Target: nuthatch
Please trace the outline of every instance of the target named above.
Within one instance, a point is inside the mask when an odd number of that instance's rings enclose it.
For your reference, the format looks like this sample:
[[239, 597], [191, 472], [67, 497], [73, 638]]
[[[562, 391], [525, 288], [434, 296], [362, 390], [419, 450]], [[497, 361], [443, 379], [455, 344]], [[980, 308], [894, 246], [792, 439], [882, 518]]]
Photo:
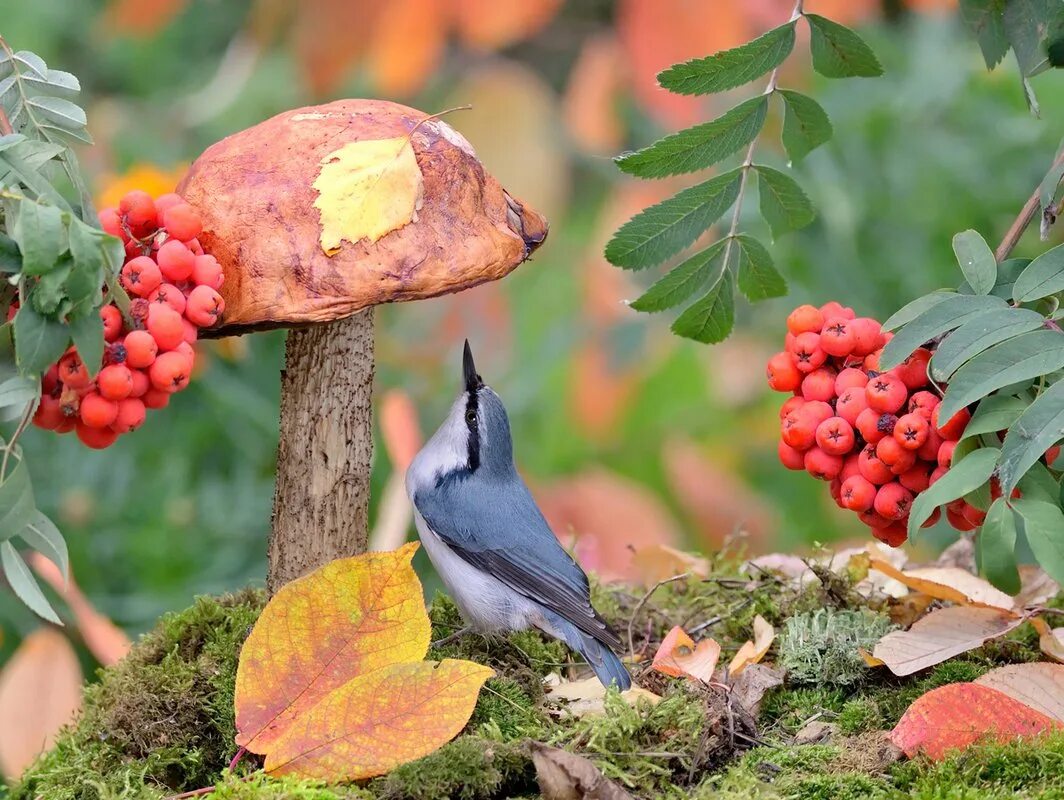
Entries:
[[515, 467], [508, 416], [499, 396], [479, 377], [467, 340], [464, 352], [464, 392], [456, 399], [447, 418], [410, 464], [405, 483], [414, 508], [417, 531], [428, 555], [471, 630], [485, 633], [511, 631], [534, 627], [562, 641], [584, 657], [604, 686], [614, 681], [622, 691], [631, 687], [631, 677], [613, 651], [621, 648], [618, 636], [592, 607], [587, 576], [559, 544]]

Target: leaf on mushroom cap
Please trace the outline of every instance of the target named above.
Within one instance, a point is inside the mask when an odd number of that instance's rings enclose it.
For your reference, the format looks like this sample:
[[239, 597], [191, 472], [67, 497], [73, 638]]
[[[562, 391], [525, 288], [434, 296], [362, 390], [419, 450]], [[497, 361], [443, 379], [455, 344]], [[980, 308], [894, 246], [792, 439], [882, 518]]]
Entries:
[[[226, 305], [221, 333], [336, 320], [378, 303], [420, 299], [458, 291], [507, 275], [545, 239], [548, 223], [537, 213], [511, 196], [487, 173], [467, 141], [444, 122], [399, 104], [373, 100], [345, 100], [285, 112], [212, 145], [195, 161], [177, 191], [202, 212], [204, 231], [199, 240], [219, 261], [227, 277], [221, 291]], [[349, 143], [408, 138], [423, 179], [416, 218], [382, 234], [376, 239], [343, 240], [331, 255], [322, 250], [322, 221], [315, 184], [327, 158]]]

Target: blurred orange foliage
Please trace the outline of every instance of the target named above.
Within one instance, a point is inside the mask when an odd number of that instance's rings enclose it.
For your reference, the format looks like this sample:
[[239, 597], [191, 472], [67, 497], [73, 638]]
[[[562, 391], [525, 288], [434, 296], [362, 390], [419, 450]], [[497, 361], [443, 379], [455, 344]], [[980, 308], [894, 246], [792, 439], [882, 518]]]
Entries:
[[134, 189], [146, 191], [154, 197], [173, 191], [180, 179], [187, 169], [187, 164], [180, 164], [164, 169], [154, 165], [141, 163], [133, 166], [122, 174], [112, 174], [103, 176], [98, 183], [100, 187], [96, 195], [96, 203], [100, 208], [117, 207], [122, 197], [128, 192]]

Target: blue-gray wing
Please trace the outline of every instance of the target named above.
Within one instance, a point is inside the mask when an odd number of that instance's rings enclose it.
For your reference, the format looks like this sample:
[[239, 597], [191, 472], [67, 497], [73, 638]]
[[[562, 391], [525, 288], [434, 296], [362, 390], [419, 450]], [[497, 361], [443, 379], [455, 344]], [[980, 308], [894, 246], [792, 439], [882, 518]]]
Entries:
[[583, 571], [560, 545], [520, 478], [503, 483], [484, 484], [474, 476], [444, 481], [434, 488], [419, 490], [413, 498], [415, 506], [430, 528], [458, 555], [472, 565], [490, 574], [520, 594], [559, 614], [584, 633], [611, 647], [621, 648], [616, 634], [591, 606], [588, 579]]

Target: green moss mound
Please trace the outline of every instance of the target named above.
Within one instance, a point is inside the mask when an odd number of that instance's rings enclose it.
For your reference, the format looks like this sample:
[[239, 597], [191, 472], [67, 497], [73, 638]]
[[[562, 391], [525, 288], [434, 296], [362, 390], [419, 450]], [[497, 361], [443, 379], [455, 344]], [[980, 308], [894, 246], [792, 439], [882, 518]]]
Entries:
[[[500, 637], [467, 636], [431, 650], [428, 658], [466, 658], [495, 668], [462, 735], [433, 754], [356, 787], [263, 776], [254, 756], [246, 756], [234, 775], [225, 770], [234, 753], [233, 693], [238, 654], [266, 599], [252, 590], [218, 598], [199, 598], [190, 609], [163, 617], [120, 664], [104, 671], [86, 691], [83, 715], [9, 793], [13, 800], [152, 800], [212, 785], [219, 800], [495, 800], [540, 797], [527, 742], [538, 741], [588, 757], [603, 773], [639, 798], [800, 798], [836, 800], [908, 797], [955, 799], [1064, 796], [1058, 776], [1064, 775], [1064, 734], [1020, 746], [976, 748], [938, 765], [882, 759], [883, 736], [914, 699], [935, 686], [974, 679], [995, 666], [1039, 658], [1036, 639], [1025, 628], [919, 675], [901, 679], [853, 663], [849, 643], [872, 641], [891, 624], [880, 609], [865, 609], [846, 578], [832, 577], [801, 592], [771, 579], [750, 581], [723, 561], [709, 580], [690, 579], [662, 585], [651, 595], [617, 586], [594, 586], [595, 603], [636, 651], [653, 652], [672, 625], [715, 637], [728, 656], [750, 636], [753, 616], [762, 614], [782, 634], [767, 658], [791, 666], [797, 679], [765, 696], [757, 722], [732, 719], [724, 691], [649, 672], [635, 675], [640, 684], [663, 697], [657, 704], [630, 705], [613, 690], [606, 695], [604, 715], [577, 717], [545, 699], [544, 677], [567, 674], [575, 661], [562, 644], [528, 631]], [[429, 608], [436, 640], [462, 627], [456, 607], [440, 595]], [[834, 733], [828, 744], [794, 746], [793, 737], [811, 718], [832, 724]]]

